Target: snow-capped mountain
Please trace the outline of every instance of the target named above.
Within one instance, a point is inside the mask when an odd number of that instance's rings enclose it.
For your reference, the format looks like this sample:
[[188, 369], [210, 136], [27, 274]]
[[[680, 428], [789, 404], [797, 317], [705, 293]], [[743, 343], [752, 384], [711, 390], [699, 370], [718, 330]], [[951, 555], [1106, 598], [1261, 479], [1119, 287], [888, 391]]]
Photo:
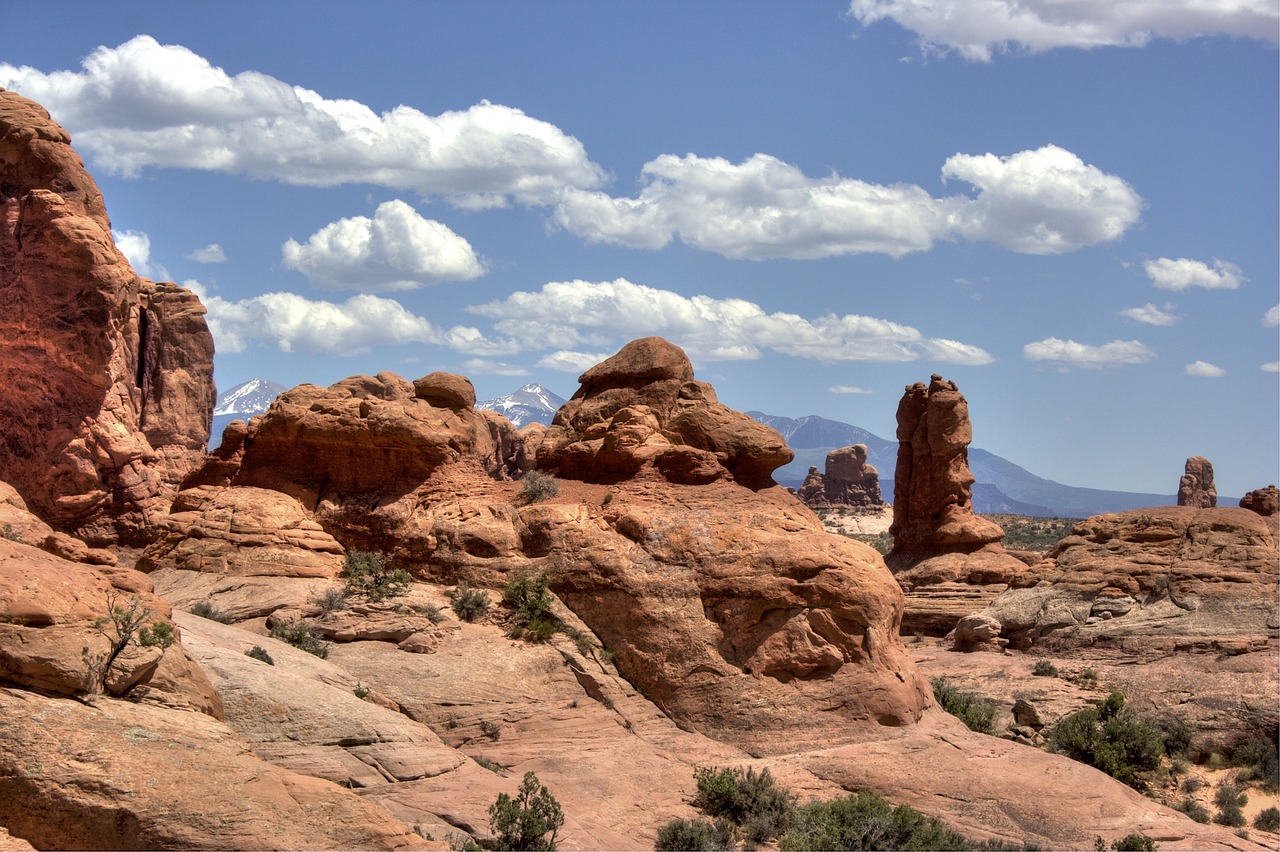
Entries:
[[216, 448], [221, 442], [222, 432], [230, 422], [238, 419], [247, 420], [254, 415], [265, 412], [277, 395], [286, 389], [283, 386], [269, 380], [261, 379], [253, 379], [234, 387], [219, 395], [213, 413], [213, 421], [210, 439], [210, 448]]
[[477, 402], [475, 408], [503, 413], [515, 426], [520, 427], [531, 422], [540, 422], [549, 425], [560, 407], [567, 401], [537, 383], [531, 383], [506, 396]]
[[286, 389], [282, 386], [266, 379], [252, 379], [229, 390], [220, 395], [213, 412], [214, 416], [238, 414], [251, 416], [265, 411], [278, 394]]

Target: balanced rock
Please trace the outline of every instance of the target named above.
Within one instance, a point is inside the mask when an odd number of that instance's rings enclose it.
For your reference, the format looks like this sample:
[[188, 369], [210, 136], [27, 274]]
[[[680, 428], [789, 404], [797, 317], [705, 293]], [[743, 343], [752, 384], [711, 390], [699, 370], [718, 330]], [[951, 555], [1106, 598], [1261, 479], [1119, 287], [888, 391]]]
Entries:
[[633, 477], [643, 469], [655, 470], [668, 481], [686, 484], [705, 484], [725, 477], [754, 490], [773, 486], [772, 472], [795, 457], [777, 431], [720, 404], [711, 385], [694, 380], [692, 367], [683, 350], [660, 338], [652, 337], [629, 342], [615, 355], [581, 375], [579, 391], [558, 411], [537, 452], [537, 467], [567, 478], [593, 482], [616, 482]]
[[5, 423], [5, 441], [0, 446], [0, 473], [44, 520], [93, 544], [143, 544], [179, 482], [202, 459], [209, 435], [215, 392], [212, 376], [213, 343], [197, 296], [178, 285], [139, 278], [114, 243], [102, 195], [71, 146], [69, 137], [37, 103], [0, 89], [0, 387], [0, 422]]
[[1248, 492], [1240, 501], [1240, 507], [1247, 509], [1265, 517], [1276, 516], [1280, 511], [1280, 492], [1275, 484]]
[[1176, 505], [1200, 508], [1215, 508], [1217, 504], [1217, 493], [1214, 481], [1212, 464], [1204, 457], [1195, 456], [1186, 459], [1184, 475], [1180, 479]]
[[1003, 538], [1003, 530], [992, 522], [977, 516], [973, 511], [971, 491], [974, 479], [968, 464], [967, 448], [973, 437], [967, 402], [954, 384], [934, 373], [928, 386], [918, 382], [907, 388], [897, 410], [897, 435], [899, 446], [894, 485], [894, 521], [892, 529], [895, 553], [920, 554], [973, 551]]
[[816, 467], [811, 466], [807, 478], [796, 494], [811, 508], [825, 508], [833, 506], [880, 507], [884, 505], [881, 494], [878, 470], [867, 462], [868, 448], [863, 444], [856, 444], [830, 451], [825, 459], [825, 473], [819, 473]]

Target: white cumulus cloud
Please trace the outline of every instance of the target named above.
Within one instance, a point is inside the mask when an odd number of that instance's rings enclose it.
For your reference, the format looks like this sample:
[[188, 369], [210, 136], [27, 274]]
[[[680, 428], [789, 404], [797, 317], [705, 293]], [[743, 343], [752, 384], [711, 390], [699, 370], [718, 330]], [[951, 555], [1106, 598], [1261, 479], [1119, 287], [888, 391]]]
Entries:
[[1259, 366], [1261, 370], [1271, 372], [1280, 372], [1280, 362], [1268, 362]]
[[469, 308], [472, 312], [493, 319], [495, 331], [529, 349], [561, 349], [562, 359], [582, 351], [582, 347], [615, 348], [618, 341], [651, 334], [667, 337], [700, 361], [759, 359], [765, 350], [823, 362], [854, 361], [909, 361], [925, 358], [952, 363], [982, 365], [995, 360], [981, 348], [945, 339], [928, 339], [913, 327], [867, 316], [826, 314], [812, 319], [785, 312], [767, 313], [757, 304], [738, 298], [718, 299], [703, 295], [689, 297], [620, 279], [605, 282], [569, 281], [548, 283], [538, 292], [515, 292], [505, 299]]
[[133, 230], [113, 231], [112, 236], [117, 247], [137, 273], [142, 276], [158, 280], [170, 280], [167, 269], [161, 264], [151, 258], [151, 243], [148, 233]]
[[283, 266], [302, 272], [314, 284], [326, 289], [359, 289], [369, 291], [401, 291], [446, 281], [471, 280], [484, 274], [484, 269], [468, 241], [437, 221], [424, 218], [408, 204], [400, 200], [392, 200], [378, 206], [372, 219], [362, 216], [341, 219], [323, 227], [302, 244], [291, 239], [282, 246]]
[[521, 377], [531, 375], [525, 367], [504, 362], [487, 359], [476, 358], [466, 360], [462, 365], [465, 375], [477, 374]]
[[228, 259], [221, 245], [214, 243], [195, 249], [184, 257], [195, 262], [207, 264], [214, 264], [226, 262]]
[[414, 343], [440, 345], [471, 354], [496, 354], [513, 349], [510, 345], [488, 339], [476, 328], [459, 326], [444, 330], [424, 318], [413, 314], [396, 301], [369, 294], [358, 294], [341, 303], [308, 299], [293, 293], [273, 292], [237, 301], [226, 300], [209, 292], [198, 281], [188, 280], [183, 284], [197, 293], [207, 310], [206, 318], [219, 351], [234, 353], [258, 346], [273, 346], [283, 352], [305, 352], [347, 355], [368, 353], [374, 345], [400, 345]]
[[845, 385], [834, 385], [828, 387], [828, 392], [835, 394], [843, 394], [870, 395], [872, 391], [855, 386]]
[[541, 358], [536, 362], [535, 366], [541, 369], [549, 369], [571, 373], [582, 373], [609, 357], [613, 353], [589, 353], [564, 350], [558, 350]]
[[1024, 355], [1028, 360], [1048, 362], [1064, 368], [1074, 367], [1097, 368], [1145, 363], [1155, 359], [1156, 353], [1141, 342], [1116, 340], [1102, 345], [1091, 345], [1050, 337], [1044, 340], [1024, 345]]
[[98, 168], [132, 177], [148, 167], [188, 168], [227, 172], [293, 184], [323, 186], [362, 182], [444, 198], [463, 206], [496, 206], [511, 202], [546, 204], [565, 187], [591, 188], [604, 182], [604, 170], [590, 161], [580, 141], [556, 127], [513, 108], [486, 102], [432, 116], [404, 104], [381, 114], [356, 101], [327, 99], [315, 92], [251, 70], [232, 75], [182, 45], [162, 45], [142, 34], [117, 47], [99, 47], [82, 61], [82, 71], [45, 71], [0, 62], [0, 85], [39, 102], [74, 136], [78, 149], [89, 154]]
[[1191, 287], [1199, 287], [1209, 289], [1237, 289], [1245, 279], [1239, 266], [1214, 258], [1211, 264], [1196, 260], [1184, 258], [1173, 259], [1161, 257], [1155, 260], [1145, 261], [1143, 265], [1148, 277], [1156, 288], [1177, 291], [1181, 291]]
[[1226, 371], [1222, 368], [1202, 360], [1198, 360], [1184, 366], [1184, 374], [1191, 376], [1209, 378], [1217, 378], [1226, 375]]
[[1119, 311], [1118, 314], [1140, 323], [1155, 326], [1171, 326], [1177, 322], [1177, 316], [1172, 311], [1174, 306], [1167, 304], [1162, 308], [1148, 302], [1145, 306], [1129, 308]]
[[989, 62], [994, 52], [1025, 51], [1038, 52], [1060, 47], [1143, 46], [1153, 38], [1186, 39], [1204, 35], [1229, 35], [1277, 42], [1280, 14], [1273, 0], [1048, 0], [852, 0], [849, 13], [864, 27], [888, 19], [917, 34], [923, 46], [933, 50], [953, 50], [971, 60]]
[[1265, 327], [1275, 327], [1280, 326], [1280, 304], [1269, 309], [1264, 315], [1262, 323]]
[[589, 242], [604, 242], [640, 249], [659, 249], [677, 237], [687, 245], [733, 258], [754, 259], [777, 258], [805, 259], [874, 252], [896, 257], [931, 248], [937, 240], [965, 239], [989, 242], [1021, 253], [1054, 254], [1120, 238], [1140, 217], [1143, 200], [1123, 179], [1107, 174], [1060, 147], [1049, 145], [1007, 156], [954, 154], [942, 166], [942, 177], [972, 184], [977, 194], [936, 197], [920, 186], [875, 184], [836, 175], [814, 178], [772, 156], [758, 153], [738, 164], [713, 157], [663, 155], [643, 166], [643, 188], [635, 198], [615, 198], [598, 191], [567, 189], [554, 214], [560, 226]]

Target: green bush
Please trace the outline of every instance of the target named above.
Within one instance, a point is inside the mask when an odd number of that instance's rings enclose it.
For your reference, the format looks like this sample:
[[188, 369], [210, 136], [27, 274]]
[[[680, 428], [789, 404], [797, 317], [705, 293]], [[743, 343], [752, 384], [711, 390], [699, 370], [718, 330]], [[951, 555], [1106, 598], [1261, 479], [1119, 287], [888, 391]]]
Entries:
[[501, 733], [499, 725], [489, 720], [483, 720], [479, 722], [479, 727], [481, 731], [486, 737], [492, 741], [497, 741], [500, 737]]
[[1033, 676], [1042, 676], [1055, 677], [1059, 674], [1059, 670], [1051, 661], [1042, 659], [1036, 662], [1032, 672]]
[[1280, 811], [1275, 807], [1270, 807], [1259, 812], [1255, 817], [1253, 823], [1253, 827], [1259, 830], [1275, 833], [1280, 830]]
[[228, 615], [215, 607], [211, 602], [206, 600], [198, 602], [191, 607], [189, 611], [193, 614], [206, 619], [225, 624], [230, 623], [231, 619]]
[[695, 769], [697, 791], [693, 804], [712, 817], [722, 817], [740, 828], [748, 843], [757, 844], [786, 832], [795, 809], [794, 798], [785, 790], [776, 786], [769, 770], [765, 768], [758, 773], [753, 769], [708, 767]]
[[564, 817], [560, 805], [550, 791], [539, 782], [533, 772], [527, 772], [524, 776], [515, 799], [502, 792], [488, 810], [490, 829], [497, 837], [497, 848], [503, 850], [555, 850], [557, 833], [564, 823]]
[[250, 649], [245, 651], [246, 655], [252, 658], [273, 666], [274, 666], [274, 660], [266, 650], [259, 646], [255, 645]]
[[322, 593], [313, 598], [313, 602], [318, 606], [322, 615], [326, 615], [330, 613], [347, 609], [349, 605], [349, 592], [345, 589], [329, 587]]
[[522, 503], [529, 504], [553, 498], [559, 494], [560, 482], [555, 476], [542, 473], [536, 470], [531, 470], [522, 476], [519, 498]]
[[1154, 852], [1157, 848], [1157, 844], [1149, 837], [1140, 833], [1133, 833], [1111, 843], [1110, 849], [1120, 852]]
[[1162, 733], [1154, 723], [1129, 711], [1126, 707], [1123, 694], [1113, 691], [1099, 705], [1076, 712], [1061, 720], [1050, 738], [1053, 750], [1094, 767], [1131, 786], [1140, 788], [1144, 784], [1137, 773], [1158, 768], [1164, 752]]
[[721, 833], [717, 826], [706, 820], [694, 820], [676, 819], [659, 828], [655, 844], [655, 852], [719, 852], [733, 848], [732, 839]]
[[558, 628], [558, 621], [550, 612], [553, 600], [548, 590], [548, 574], [544, 571], [536, 575], [521, 577], [511, 581], [506, 588], [503, 599], [504, 603], [514, 608], [513, 622], [510, 634], [513, 638], [523, 638], [532, 642], [547, 642]]
[[994, 731], [994, 724], [997, 708], [993, 703], [980, 697], [973, 693], [959, 690], [942, 676], [931, 679], [935, 699], [944, 710], [960, 719], [973, 731], [990, 734]]
[[1242, 768], [1237, 779], [1243, 783], [1256, 782], [1267, 790], [1274, 791], [1280, 786], [1280, 761], [1278, 757], [1277, 744], [1266, 736], [1254, 736], [1247, 739], [1232, 750], [1231, 763]]
[[882, 555], [887, 555], [893, 550], [894, 542], [892, 535], [887, 532], [872, 534], [846, 534], [848, 537], [861, 542], [870, 546]]
[[487, 612], [491, 603], [487, 593], [483, 590], [469, 588], [467, 584], [461, 583], [455, 589], [444, 592], [451, 602], [451, 608], [460, 619], [466, 622], [474, 622]]
[[1233, 827], [1243, 827], [1246, 823], [1242, 810], [1242, 806], [1247, 803], [1247, 795], [1238, 788], [1231, 784], [1222, 784], [1215, 793], [1215, 804], [1218, 808], [1218, 812], [1214, 817], [1214, 822], [1223, 825]]
[[1209, 812], [1198, 801], [1191, 797], [1185, 797], [1176, 809], [1185, 814], [1196, 822], [1204, 824], [1209, 823], [1211, 818]]
[[791, 829], [779, 839], [779, 849], [784, 850], [871, 850], [896, 849], [925, 850], [959, 850], [971, 847], [963, 837], [935, 818], [923, 814], [905, 805], [894, 807], [875, 793], [864, 791], [826, 802], [814, 802], [799, 809], [794, 816]]
[[302, 621], [278, 622], [271, 627], [271, 637], [289, 644], [323, 659], [328, 658], [330, 645], [321, 638], [310, 625]]
[[347, 593], [355, 595], [363, 595], [369, 600], [375, 602], [404, 594], [408, 589], [412, 578], [406, 570], [394, 566], [387, 557], [373, 552], [354, 550], [349, 550], [345, 556], [344, 567], [340, 575], [345, 580]]

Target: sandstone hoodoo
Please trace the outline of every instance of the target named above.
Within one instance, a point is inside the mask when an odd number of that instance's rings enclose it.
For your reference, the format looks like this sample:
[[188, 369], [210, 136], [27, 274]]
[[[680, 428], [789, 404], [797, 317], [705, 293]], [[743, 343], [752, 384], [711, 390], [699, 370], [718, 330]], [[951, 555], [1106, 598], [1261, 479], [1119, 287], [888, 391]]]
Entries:
[[202, 459], [208, 439], [215, 390], [212, 378], [213, 343], [198, 298], [184, 287], [140, 278], [114, 244], [103, 197], [64, 132], [37, 103], [0, 89], [0, 387], [0, 421], [5, 423], [5, 439], [0, 445], [0, 473], [46, 522], [93, 542], [143, 544], [181, 479]]
[[1197, 456], [1186, 459], [1184, 475], [1180, 479], [1177, 497], [1177, 505], [1199, 508], [1217, 508], [1217, 492], [1214, 482], [1213, 467], [1207, 458]]
[[1280, 513], [1280, 492], [1275, 484], [1248, 492], [1240, 501], [1239, 506], [1266, 517], [1274, 516]]
[[868, 449], [865, 444], [857, 444], [830, 451], [825, 459], [825, 470], [821, 473], [811, 465], [807, 478], [796, 493], [806, 504], [815, 509], [836, 506], [845, 506], [861, 508], [878, 508], [884, 505], [880, 489], [879, 474], [875, 467], [867, 463]]

